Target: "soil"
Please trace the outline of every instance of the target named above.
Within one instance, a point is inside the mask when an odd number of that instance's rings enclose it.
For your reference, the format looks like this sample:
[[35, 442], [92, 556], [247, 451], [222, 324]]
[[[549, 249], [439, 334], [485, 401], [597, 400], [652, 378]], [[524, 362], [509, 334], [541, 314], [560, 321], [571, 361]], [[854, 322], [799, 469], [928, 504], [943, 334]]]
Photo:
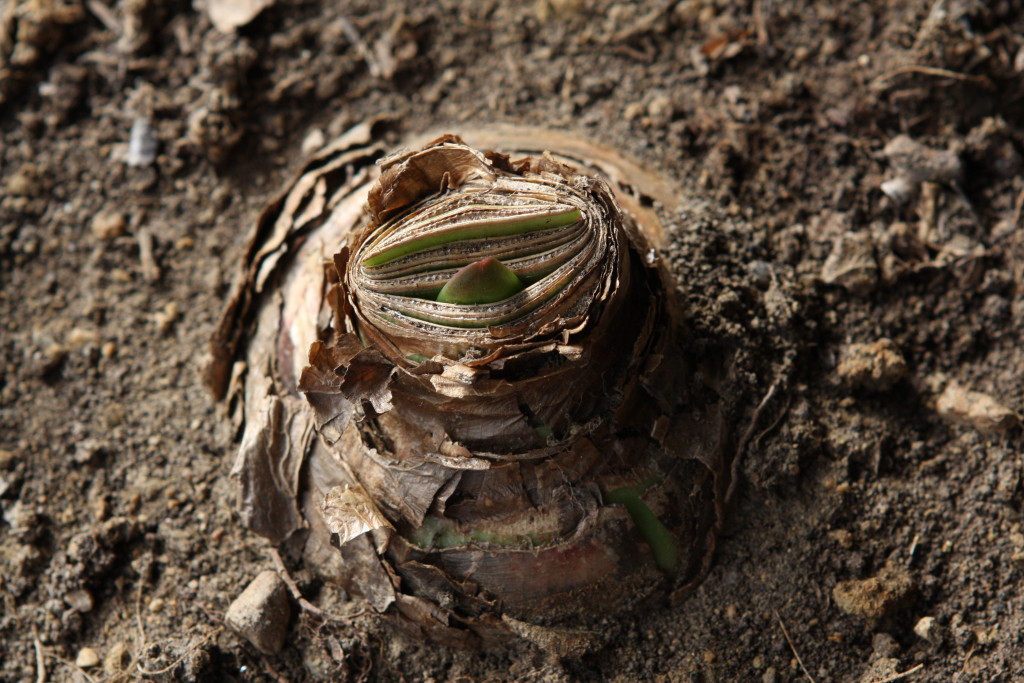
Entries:
[[[273, 0], [251, 22], [221, 33], [200, 2], [9, 0], [0, 7], [0, 524], [0, 680], [316, 680], [989, 681], [1024, 680], [1024, 539], [1020, 412], [1024, 410], [1024, 11], [1019, 1], [770, 2], [562, 0], [320, 3]], [[208, 344], [256, 217], [316, 148], [355, 123], [380, 114], [392, 118], [397, 135], [497, 121], [571, 128], [675, 177], [688, 193], [668, 250], [686, 302], [694, 352], [722, 354], [747, 393], [733, 409], [737, 441], [745, 446], [731, 517], [708, 579], [680, 605], [658, 602], [605, 625], [606, 646], [576, 661], [556, 662], [528, 644], [488, 653], [454, 652], [410, 640], [296, 568], [298, 587], [323, 610], [359, 616], [332, 622], [296, 609], [282, 654], [265, 656], [224, 626], [224, 611], [254, 577], [273, 565], [264, 542], [240, 527], [229, 471], [238, 436], [200, 381]], [[886, 147], [903, 133], [915, 141], [907, 155]]]

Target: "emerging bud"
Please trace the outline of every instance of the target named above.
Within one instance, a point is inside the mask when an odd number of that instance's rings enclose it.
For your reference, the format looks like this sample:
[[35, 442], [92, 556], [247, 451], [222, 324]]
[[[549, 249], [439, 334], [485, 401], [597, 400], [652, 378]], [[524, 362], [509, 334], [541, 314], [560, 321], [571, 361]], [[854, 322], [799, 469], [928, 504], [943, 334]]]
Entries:
[[525, 286], [517, 274], [492, 256], [465, 266], [456, 272], [437, 295], [437, 302], [463, 305], [486, 304], [502, 301], [523, 290]]

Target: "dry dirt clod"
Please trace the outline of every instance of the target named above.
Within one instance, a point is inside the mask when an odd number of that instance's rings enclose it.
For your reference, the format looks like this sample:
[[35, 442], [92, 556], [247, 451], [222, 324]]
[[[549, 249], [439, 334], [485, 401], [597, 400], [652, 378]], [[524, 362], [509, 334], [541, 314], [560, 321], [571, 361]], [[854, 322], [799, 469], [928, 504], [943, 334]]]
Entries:
[[159, 330], [162, 334], [168, 332], [179, 317], [181, 313], [180, 306], [175, 302], [170, 302], [161, 310], [153, 315], [153, 319]]
[[855, 296], [866, 296], [877, 287], [879, 270], [874, 251], [874, 245], [870, 235], [864, 233], [843, 235], [835, 239], [833, 247], [822, 268], [821, 277], [826, 284], [841, 286]]
[[894, 676], [898, 675], [898, 671], [899, 659], [892, 657], [881, 657], [872, 661], [864, 671], [859, 680], [860, 683], [874, 683], [878, 681], [888, 680], [892, 680]]
[[952, 422], [976, 429], [981, 432], [994, 433], [1004, 432], [1020, 424], [1020, 418], [1014, 411], [998, 402], [994, 397], [984, 393], [970, 390], [952, 380], [937, 399], [936, 410], [943, 417]]
[[114, 210], [102, 210], [94, 215], [90, 224], [92, 233], [96, 239], [103, 241], [109, 241], [125, 234], [127, 226], [127, 222], [125, 217], [121, 212]]
[[69, 591], [64, 597], [65, 601], [72, 607], [78, 611], [83, 613], [91, 611], [94, 606], [94, 599], [90, 592], [83, 589]]
[[226, 622], [240, 635], [245, 638], [264, 654], [276, 654], [282, 650], [291, 614], [291, 608], [288, 600], [287, 587], [275, 571], [265, 570], [255, 578], [236, 600], [229, 607], [225, 615]]
[[963, 176], [963, 168], [958, 154], [950, 150], [936, 150], [913, 140], [908, 135], [898, 135], [888, 142], [883, 151], [890, 164], [901, 175], [914, 183], [931, 182], [948, 184], [962, 181]]
[[891, 339], [883, 338], [871, 343], [852, 344], [842, 351], [843, 359], [837, 368], [837, 373], [842, 380], [850, 386], [879, 392], [888, 390], [908, 373], [907, 365], [897, 345]]
[[914, 586], [912, 578], [902, 569], [888, 565], [877, 575], [868, 579], [840, 581], [833, 589], [833, 597], [838, 607], [846, 613], [863, 618], [871, 625], [876, 625], [884, 619], [892, 615], [903, 606], [913, 590]]
[[43, 186], [38, 178], [39, 172], [34, 164], [25, 164], [13, 175], [11, 176], [6, 185], [6, 192], [9, 196], [32, 197], [38, 195], [43, 190]]

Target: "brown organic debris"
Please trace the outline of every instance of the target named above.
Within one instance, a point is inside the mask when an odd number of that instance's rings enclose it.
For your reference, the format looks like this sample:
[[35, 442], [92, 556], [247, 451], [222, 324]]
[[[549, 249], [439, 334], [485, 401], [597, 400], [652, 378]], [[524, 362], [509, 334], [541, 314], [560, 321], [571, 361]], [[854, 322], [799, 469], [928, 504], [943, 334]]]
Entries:
[[846, 613], [863, 618], [872, 625], [876, 625], [893, 614], [905, 605], [914, 588], [913, 579], [903, 570], [888, 564], [878, 575], [867, 579], [841, 581], [833, 588], [833, 597], [838, 607]]
[[[244, 265], [244, 275], [214, 340], [207, 381], [215, 393], [237, 403], [246, 427], [234, 472], [241, 484], [241, 514], [249, 527], [277, 543], [307, 528], [304, 558], [307, 568], [359, 595], [405, 630], [451, 645], [471, 646], [523, 636], [558, 656], [579, 656], [600, 640], [584, 626], [591, 617], [625, 610], [655, 591], [692, 584], [706, 572], [722, 517], [729, 478], [724, 422], [714, 387], [699, 382], [679, 341], [680, 322], [669, 277], [654, 255], [663, 242], [658, 214], [640, 199], [672, 197], [668, 183], [609, 151], [560, 132], [506, 129], [468, 131], [485, 152], [450, 134], [386, 158], [372, 122], [356, 127], [317, 154], [289, 190], [263, 213]], [[468, 264], [500, 262], [478, 281], [460, 277], [460, 288], [492, 286], [495, 276], [522, 282], [479, 298], [439, 296], [439, 290]]]
[[823, 282], [830, 285], [839, 285], [855, 296], [865, 296], [871, 293], [877, 286], [879, 278], [879, 269], [875, 254], [875, 247], [871, 236], [865, 233], [848, 233], [836, 238], [833, 244], [832, 250], [823, 265], [821, 275]]

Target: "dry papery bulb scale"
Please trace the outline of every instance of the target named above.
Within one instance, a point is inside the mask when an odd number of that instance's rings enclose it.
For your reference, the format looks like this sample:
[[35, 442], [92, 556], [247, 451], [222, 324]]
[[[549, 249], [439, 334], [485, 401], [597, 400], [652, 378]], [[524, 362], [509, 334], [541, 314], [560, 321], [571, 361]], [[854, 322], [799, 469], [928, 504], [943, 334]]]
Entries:
[[244, 259], [242, 276], [213, 342], [207, 381], [245, 426], [233, 472], [239, 483], [241, 517], [250, 529], [300, 555], [306, 566], [329, 582], [340, 584], [411, 633], [456, 646], [491, 645], [524, 636], [559, 654], [576, 654], [588, 646], [587, 626], [658, 594], [682, 594], [706, 573], [722, 518], [729, 473], [724, 423], [715, 392], [688, 358], [672, 281], [658, 256], [665, 243], [659, 213], [677, 201], [671, 183], [607, 149], [560, 131], [497, 126], [414, 141], [390, 156], [374, 121], [350, 130], [312, 159], [289, 189], [263, 213]]

